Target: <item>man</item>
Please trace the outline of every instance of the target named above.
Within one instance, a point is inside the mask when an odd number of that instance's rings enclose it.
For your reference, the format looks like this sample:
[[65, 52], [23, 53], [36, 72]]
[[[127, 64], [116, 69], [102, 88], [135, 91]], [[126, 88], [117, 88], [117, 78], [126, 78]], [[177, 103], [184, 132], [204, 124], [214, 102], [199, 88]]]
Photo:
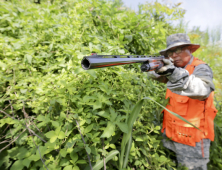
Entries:
[[167, 37], [167, 49], [160, 51], [160, 54], [165, 56], [164, 62], [164, 66], [154, 72], [149, 72], [148, 75], [154, 79], [167, 84], [166, 98], [169, 98], [169, 104], [167, 105], [167, 109], [171, 110], [186, 119], [200, 129], [199, 130], [179, 119], [171, 114], [166, 110], [163, 110], [164, 114], [162, 131], [165, 138], [163, 141], [165, 147], [172, 150], [176, 153], [178, 163], [186, 166], [190, 170], [206, 170], [209, 159], [209, 155], [210, 141], [214, 141], [214, 128], [213, 121], [217, 111], [214, 106], [213, 101], [213, 93], [214, 89], [213, 78], [213, 74], [211, 68], [204, 62], [192, 56], [192, 53], [196, 51], [201, 45], [191, 43], [189, 38], [186, 34], [178, 33], [179, 34], [174, 34]]

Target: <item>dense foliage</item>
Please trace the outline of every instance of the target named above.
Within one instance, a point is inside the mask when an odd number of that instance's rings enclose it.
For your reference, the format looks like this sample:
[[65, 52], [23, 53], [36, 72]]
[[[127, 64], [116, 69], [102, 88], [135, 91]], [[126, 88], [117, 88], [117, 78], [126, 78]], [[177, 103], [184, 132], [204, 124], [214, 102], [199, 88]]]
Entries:
[[[135, 104], [144, 97], [151, 97], [159, 103], [165, 104], [165, 86], [146, 78], [146, 74], [140, 72], [140, 65], [123, 66], [87, 71], [81, 69], [80, 61], [83, 57], [95, 52], [101, 54], [156, 54], [161, 49], [165, 47], [165, 36], [178, 31], [170, 25], [169, 20], [177, 19], [183, 16], [183, 12], [177, 5], [170, 7], [157, 3], [141, 5], [138, 13], [124, 7], [120, 1], [88, 0], [42, 1], [40, 5], [26, 0], [8, 2], [0, 1], [0, 65], [1, 69], [0, 82], [1, 105], [0, 124], [0, 158], [0, 169], [50, 169], [79, 170], [90, 169], [89, 164], [96, 165], [99, 170], [103, 165], [103, 159], [106, 163], [106, 169], [121, 169], [121, 145], [124, 135], [131, 133], [130, 129], [127, 124]], [[173, 155], [164, 151], [161, 142], [160, 128], [161, 122], [161, 108], [150, 101], [144, 101], [139, 117], [134, 124], [132, 134], [132, 144], [127, 164], [125, 169], [175, 169], [176, 165], [172, 159]], [[212, 166], [217, 167], [222, 165], [213, 161]], [[214, 149], [221, 146], [219, 140]]]

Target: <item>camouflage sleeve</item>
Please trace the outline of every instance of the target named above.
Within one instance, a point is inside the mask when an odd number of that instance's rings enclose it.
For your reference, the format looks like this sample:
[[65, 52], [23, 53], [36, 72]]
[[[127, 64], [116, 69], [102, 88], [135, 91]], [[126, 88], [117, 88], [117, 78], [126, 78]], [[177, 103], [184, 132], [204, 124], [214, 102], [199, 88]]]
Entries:
[[173, 73], [172, 75], [168, 76], [167, 77], [169, 81], [167, 83], [167, 88], [169, 88], [172, 92], [180, 95], [187, 96], [193, 99], [203, 100], [207, 98], [210, 94], [211, 92], [215, 90], [215, 88], [213, 82], [213, 74], [211, 68], [206, 64], [201, 64], [197, 66], [196, 67], [193, 73], [194, 74], [189, 75], [189, 73], [186, 69], [180, 68], [176, 68]]

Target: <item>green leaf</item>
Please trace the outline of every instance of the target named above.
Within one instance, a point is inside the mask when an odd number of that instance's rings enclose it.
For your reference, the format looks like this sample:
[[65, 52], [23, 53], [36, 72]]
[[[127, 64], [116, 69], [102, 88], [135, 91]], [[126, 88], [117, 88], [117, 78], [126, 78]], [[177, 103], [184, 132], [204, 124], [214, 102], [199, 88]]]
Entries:
[[50, 143], [54, 143], [56, 141], [57, 137], [56, 135], [50, 138]]
[[75, 163], [78, 164], [85, 164], [88, 163], [84, 160], [79, 160]]
[[61, 159], [60, 166], [66, 166], [70, 164], [69, 160], [65, 158], [63, 159]]
[[73, 166], [74, 165], [70, 165], [66, 166], [63, 170], [72, 170]]
[[135, 140], [136, 141], [144, 141], [141, 136], [137, 136]]
[[28, 159], [32, 161], [37, 161], [41, 158], [40, 157], [39, 155], [31, 155], [31, 156], [26, 159]]
[[81, 68], [75, 68], [74, 71], [75, 74], [78, 74], [86, 70], [83, 69]]
[[84, 125], [86, 122], [86, 120], [84, 119], [82, 120], [81, 120], [79, 124], [80, 124], [80, 126]]
[[109, 121], [108, 124], [103, 133], [101, 136], [101, 138], [103, 138], [107, 137], [107, 138], [111, 137], [115, 130], [115, 124]]
[[60, 115], [61, 118], [66, 119], [66, 114], [63, 112], [61, 112]]
[[77, 153], [73, 151], [70, 155], [70, 156], [73, 161], [74, 164], [78, 159], [78, 154]]
[[60, 139], [64, 139], [65, 137], [65, 133], [62, 131], [60, 131], [58, 137]]
[[131, 136], [127, 144], [125, 158], [123, 164], [123, 168], [127, 168], [126, 167], [128, 163], [128, 159], [132, 144], [132, 133], [131, 131]]
[[91, 152], [91, 150], [88, 146], [85, 148], [88, 154], [92, 153]]
[[129, 117], [127, 122], [129, 131], [131, 133], [124, 133], [123, 138], [121, 144], [121, 152], [119, 161], [120, 167], [121, 168], [123, 168], [123, 163], [125, 162], [123, 162], [126, 146], [131, 136], [132, 129], [133, 125], [139, 114], [141, 110], [142, 106], [144, 100], [143, 99], [138, 102], [137, 102], [132, 111]]
[[110, 118], [110, 116], [107, 112], [103, 111], [101, 111], [96, 114], [98, 115], [108, 119]]
[[116, 146], [114, 144], [110, 144], [109, 147], [113, 148], [111, 149], [116, 149]]
[[22, 159], [22, 164], [28, 168], [29, 168], [29, 166], [31, 162], [32, 161], [28, 159], [24, 159], [23, 161]]
[[97, 99], [95, 97], [86, 95], [86, 96], [83, 97], [83, 102], [88, 103], [86, 102], [90, 102], [88, 101], [92, 99]]
[[120, 49], [117, 51], [121, 54], [125, 54], [125, 51], [122, 49]]
[[8, 66], [6, 64], [1, 61], [0, 62], [0, 66], [3, 70], [4, 69]]
[[97, 109], [102, 107], [102, 103], [100, 101], [96, 101], [93, 105], [93, 110]]
[[32, 64], [32, 56], [27, 54], [26, 54], [26, 58], [29, 64]]
[[52, 125], [56, 128], [59, 127], [59, 122], [55, 121], [51, 121]]
[[43, 121], [43, 122], [48, 120], [49, 119], [42, 115], [39, 115], [37, 118], [38, 121]]
[[130, 132], [129, 131], [127, 123], [124, 123], [118, 122], [116, 123], [122, 132], [126, 133]]
[[143, 99], [141, 100], [138, 102], [137, 102], [132, 111], [130, 114], [130, 115], [127, 122], [129, 129], [130, 130], [132, 130], [133, 125], [139, 115], [140, 112], [143, 104]]
[[55, 136], [56, 136], [55, 131], [50, 131], [46, 133], [45, 136], [50, 139], [51, 138]]
[[60, 150], [60, 153], [62, 157], [66, 157], [67, 153], [66, 148], [65, 150], [64, 148]]
[[130, 43], [133, 39], [133, 36], [131, 35], [125, 35], [125, 37]]
[[162, 163], [167, 161], [167, 158], [165, 156], [161, 155], [158, 160], [158, 161]]
[[110, 106], [109, 110], [111, 114], [110, 120], [113, 122], [114, 122], [117, 116], [117, 114], [113, 108], [111, 107]]
[[27, 89], [20, 89], [20, 92], [24, 94], [25, 93], [27, 92]]
[[[17, 138], [16, 144], [17, 142], [20, 146], [21, 145], [25, 144], [27, 140], [27, 135], [28, 137], [27, 133], [22, 133], [18, 139]], [[27, 150], [26, 154], [28, 152]], [[24, 153], [24, 155], [25, 155], [25, 154]]]
[[91, 42], [89, 42], [89, 49], [91, 53], [93, 50], [93, 43]]
[[73, 168], [73, 170], [80, 170], [78, 166], [75, 165]]
[[49, 131], [51, 132], [47, 132], [45, 135], [46, 137], [50, 139], [50, 143], [56, 142], [55, 141], [57, 138], [57, 136], [55, 132], [56, 131]]
[[[116, 156], [119, 152], [118, 150], [114, 150], [110, 152], [109, 153], [106, 157], [105, 160], [106, 163], [111, 159]], [[93, 170], [100, 170], [104, 165], [104, 160], [102, 160], [98, 161], [93, 167]]]
[[22, 160], [18, 160], [16, 161], [15, 161], [10, 169], [11, 170], [19, 170], [24, 168], [24, 166], [22, 162]]
[[86, 134], [92, 130], [94, 125], [95, 124], [92, 124], [88, 126], [84, 129], [84, 134]]
[[138, 160], [136, 160], [134, 164], [135, 165], [137, 166], [142, 164], [142, 162]]
[[93, 70], [87, 70], [86, 72], [94, 78], [96, 79], [97, 77], [96, 72]]
[[19, 151], [18, 155], [17, 155], [19, 159], [27, 158], [27, 157], [31, 155], [31, 152], [27, 149], [25, 147], [21, 147], [20, 146]]
[[61, 131], [61, 127], [60, 125], [57, 129], [56, 127], [55, 134], [58, 135], [59, 135], [60, 131]]

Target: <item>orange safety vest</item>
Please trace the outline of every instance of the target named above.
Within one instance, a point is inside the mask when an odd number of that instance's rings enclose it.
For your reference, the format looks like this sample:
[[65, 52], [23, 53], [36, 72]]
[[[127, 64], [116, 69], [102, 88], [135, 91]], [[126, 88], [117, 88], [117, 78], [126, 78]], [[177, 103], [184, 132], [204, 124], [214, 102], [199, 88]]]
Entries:
[[[167, 89], [166, 96], [166, 100], [169, 96], [169, 103], [166, 108], [176, 113], [184, 118], [193, 124], [201, 130], [201, 131], [195, 128], [176, 117], [170, 113], [166, 110], [163, 111], [164, 115], [162, 131], [166, 130], [166, 136], [176, 142], [192, 146], [196, 146], [196, 142], [200, 142], [202, 139], [207, 138], [214, 142], [214, 125], [213, 121], [216, 115], [217, 111], [213, 103], [214, 94], [212, 91], [208, 98], [202, 101], [196, 99], [192, 99], [186, 96], [179, 95], [174, 93]], [[186, 69], [189, 73], [191, 75], [197, 65], [201, 64], [205, 64], [204, 62], [194, 57], [192, 64], [187, 65]]]

